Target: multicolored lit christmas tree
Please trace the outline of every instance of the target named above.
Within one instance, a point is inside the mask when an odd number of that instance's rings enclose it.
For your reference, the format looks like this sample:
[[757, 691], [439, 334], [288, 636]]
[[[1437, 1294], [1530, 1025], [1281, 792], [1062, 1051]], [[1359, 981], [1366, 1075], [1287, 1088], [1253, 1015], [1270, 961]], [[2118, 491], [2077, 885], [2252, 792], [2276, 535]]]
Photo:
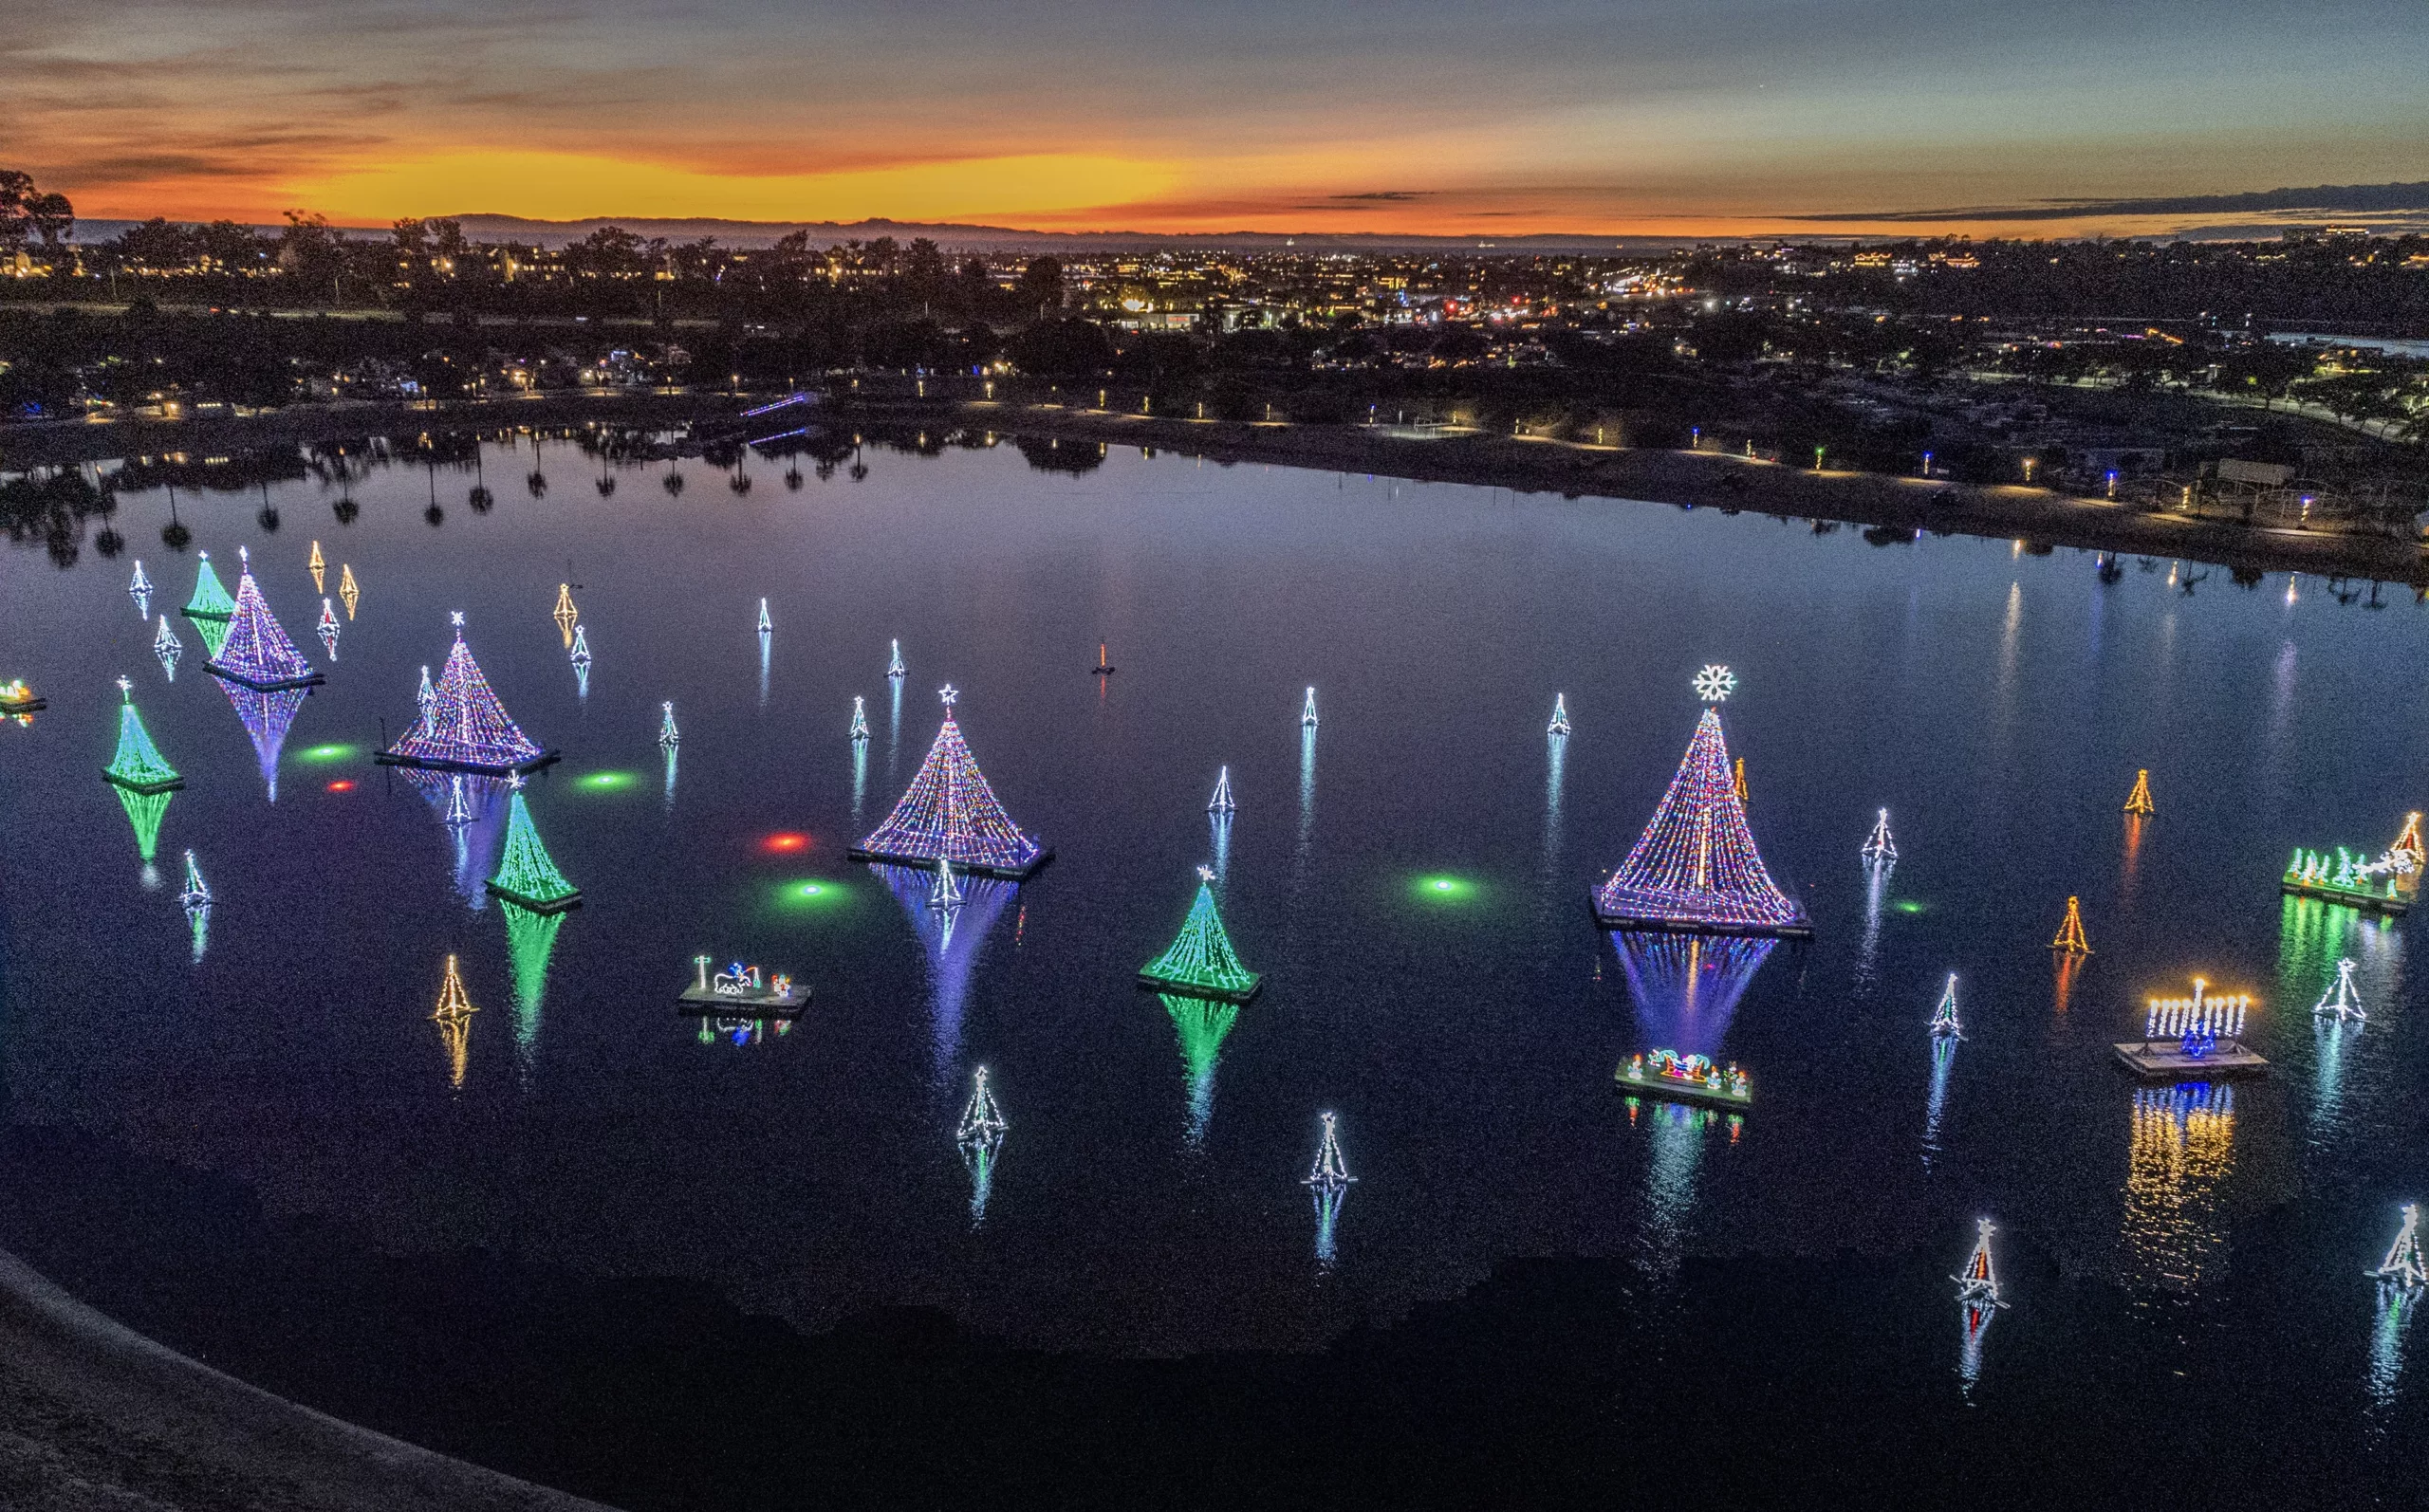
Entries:
[[528, 811], [520, 777], [516, 778], [510, 797], [507, 837], [498, 872], [485, 883], [489, 894], [539, 914], [558, 913], [580, 905], [582, 894], [555, 865], [540, 838]]
[[182, 777], [166, 762], [154, 744], [131, 700], [131, 681], [121, 676], [118, 681], [122, 697], [119, 734], [113, 759], [103, 770], [105, 779], [121, 789], [133, 793], [162, 793], [184, 786]]
[[205, 667], [221, 678], [264, 691], [319, 684], [325, 680], [302, 655], [269, 608], [248, 565], [241, 571], [234, 610], [225, 635]]
[[333, 663], [337, 658], [340, 626], [330, 600], [324, 597], [322, 615], [317, 626], [319, 637], [324, 646], [326, 656]]
[[1164, 953], [1141, 968], [1139, 980], [1147, 986], [1239, 1003], [1252, 1001], [1260, 986], [1260, 974], [1248, 970], [1237, 956], [1218, 913], [1212, 890], [1213, 873], [1209, 867], [1198, 868], [1201, 885], [1177, 937]]
[[852, 859], [928, 866], [947, 857], [965, 873], [1018, 879], [1030, 876], [1051, 854], [1040, 841], [1014, 827], [973, 761], [952, 710], [958, 694], [949, 686], [941, 691], [946, 715], [922, 766], [886, 821], [847, 853]]
[[195, 624], [204, 642], [207, 656], [217, 656], [236, 608], [236, 602], [228, 593], [212, 565], [207, 552], [199, 552], [195, 586], [181, 613]]
[[462, 633], [464, 617], [459, 611], [451, 617], [456, 636], [431, 700], [407, 734], [376, 759], [382, 764], [496, 775], [531, 771], [558, 760], [558, 752], [542, 749], [510, 719], [467, 647]]
[[[1805, 910], [1775, 884], [1766, 869], [1746, 822], [1716, 709], [1705, 709], [1682, 763], [1645, 831], [1613, 876], [1592, 894], [1596, 916], [1605, 927], [1744, 935], [1809, 936], [1812, 931]], [[1734, 684], [1725, 668], [1707, 668], [1696, 682], [1699, 692], [1715, 706]]]

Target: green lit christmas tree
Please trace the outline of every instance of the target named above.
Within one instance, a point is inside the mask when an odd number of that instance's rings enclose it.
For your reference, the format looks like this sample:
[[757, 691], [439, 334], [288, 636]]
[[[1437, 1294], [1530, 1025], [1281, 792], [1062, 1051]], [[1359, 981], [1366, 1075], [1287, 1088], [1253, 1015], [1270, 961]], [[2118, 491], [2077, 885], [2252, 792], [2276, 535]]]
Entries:
[[216, 657], [227, 636], [237, 606], [213, 568], [207, 552], [198, 553], [198, 568], [195, 590], [180, 612], [195, 625], [205, 644], [207, 657]]
[[1213, 872], [1200, 866], [1201, 888], [1178, 935], [1167, 951], [1140, 970], [1140, 981], [1148, 986], [1237, 1003], [1249, 1002], [1258, 990], [1261, 977], [1243, 966], [1219, 918], [1211, 887]]
[[509, 828], [498, 873], [485, 883], [490, 894], [537, 913], [559, 913], [580, 904], [581, 893], [559, 870], [548, 854], [530, 818], [519, 776], [510, 796]]
[[117, 747], [112, 760], [104, 769], [105, 779], [125, 791], [139, 794], [164, 793], [184, 786], [182, 777], [167, 764], [149, 736], [131, 700], [131, 682], [122, 676], [117, 681], [123, 696]]

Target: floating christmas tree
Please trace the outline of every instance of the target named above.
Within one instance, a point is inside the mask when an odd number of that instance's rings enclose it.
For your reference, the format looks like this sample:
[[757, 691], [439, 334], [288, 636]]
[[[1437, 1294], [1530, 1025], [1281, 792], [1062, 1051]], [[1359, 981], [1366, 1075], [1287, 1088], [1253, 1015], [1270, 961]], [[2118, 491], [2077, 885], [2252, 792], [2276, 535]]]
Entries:
[[[1716, 708], [1705, 709], [1678, 772], [1646, 828], [1623, 863], [1592, 896], [1597, 916], [1607, 927], [1680, 931], [1685, 932], [1804, 936], [1812, 933], [1805, 910], [1773, 883], [1757, 851], [1736, 789]], [[1715, 705], [1734, 684], [1726, 668], [1706, 668], [1696, 682], [1700, 694]]]
[[999, 1139], [1009, 1126], [989, 1088], [987, 1068], [980, 1066], [974, 1070], [973, 1093], [965, 1107], [956, 1130], [956, 1142], [964, 1145]]
[[256, 750], [257, 764], [270, 801], [275, 802], [278, 768], [284, 743], [309, 691], [305, 687], [291, 687], [264, 691], [240, 683], [220, 679], [218, 684], [236, 712]]
[[0, 715], [15, 718], [21, 726], [31, 726], [33, 714], [46, 708], [46, 700], [37, 695], [23, 678], [0, 682]]
[[2051, 943], [2051, 949], [2071, 955], [2086, 955], [2093, 952], [2088, 945], [2081, 916], [2079, 897], [2070, 895], [2067, 901], [2064, 919], [2061, 927]]
[[150, 617], [149, 603], [153, 586], [139, 559], [135, 565], [129, 591], [138, 607], [139, 615], [146, 618]]
[[105, 779], [121, 789], [132, 793], [161, 793], [184, 786], [182, 777], [165, 761], [152, 741], [131, 699], [131, 681], [121, 676], [118, 681], [122, 696], [119, 734], [113, 759], [104, 769]]
[[965, 872], [1020, 879], [1028, 876], [1051, 855], [1036, 839], [1015, 829], [973, 759], [953, 713], [957, 692], [949, 686], [940, 691], [946, 710], [937, 736], [921, 766], [887, 821], [848, 853], [853, 859], [923, 865], [949, 858]]
[[757, 633], [765, 636], [771, 633], [772, 626], [767, 599], [760, 598], [756, 627]]
[[957, 909], [964, 901], [963, 893], [953, 877], [950, 858], [940, 858], [937, 864], [936, 879], [929, 897], [929, 904], [932, 909]]
[[1314, 728], [1319, 725], [1314, 687], [1307, 687], [1300, 723], [1304, 728]]
[[1177, 937], [1163, 954], [1141, 968], [1139, 979], [1144, 985], [1160, 989], [1191, 993], [1238, 1003], [1252, 1001], [1260, 986], [1259, 974], [1247, 969], [1240, 961], [1219, 917], [1212, 890], [1213, 870], [1199, 867], [1200, 888]]
[[587, 668], [594, 658], [586, 640], [586, 627], [576, 625], [569, 654], [569, 660], [576, 668]]
[[325, 570], [325, 561], [319, 542], [315, 539], [311, 544], [307, 565], [314, 581], [316, 594], [325, 593], [324, 574]]
[[1571, 725], [1565, 707], [1565, 694], [1556, 692], [1555, 705], [1548, 728], [1548, 734], [1565, 736], [1571, 733]]
[[906, 669], [900, 654], [899, 638], [891, 642], [890, 661], [886, 675], [890, 678], [902, 678], [906, 673]]
[[1218, 768], [1218, 780], [1208, 806], [1208, 811], [1213, 814], [1227, 815], [1233, 813], [1236, 808], [1228, 776], [1228, 765]]
[[2348, 957], [2339, 960], [2337, 977], [2315, 1005], [2314, 1015], [2334, 1017], [2340, 1020], [2364, 1021], [2366, 1017], [2352, 982], [2356, 962]]
[[1861, 849], [1862, 857], [1868, 865], [1896, 861], [1898, 855], [1890, 830], [1887, 810], [1883, 807], [1878, 811], [1876, 826]]
[[236, 609], [236, 602], [228, 593], [213, 568], [207, 552], [199, 552], [196, 581], [191, 597], [181, 611], [196, 627], [204, 641], [207, 656], [216, 656]]
[[436, 701], [437, 696], [426, 664], [420, 668], [420, 678], [416, 696], [416, 701], [418, 713], [425, 716]]
[[183, 645], [171, 627], [164, 612], [158, 618], [158, 631], [153, 641], [153, 649], [169, 681], [173, 682], [177, 665], [182, 655]]
[[662, 703], [662, 719], [657, 742], [663, 747], [671, 749], [679, 745], [680, 739], [671, 701]]
[[557, 913], [580, 905], [582, 894], [555, 865], [540, 838], [529, 814], [520, 775], [515, 777], [510, 796], [508, 832], [499, 869], [485, 884], [489, 894], [540, 914]]
[[1110, 663], [1108, 644], [1101, 640], [1100, 655], [1097, 665], [1091, 670], [1093, 673], [1102, 677], [1112, 674], [1117, 669]]
[[219, 677], [260, 691], [305, 687], [325, 680], [308, 664], [269, 610], [246, 562], [241, 571], [234, 611], [222, 640], [205, 667]]
[[462, 633], [464, 616], [459, 611], [452, 616], [455, 639], [430, 703], [424, 707], [411, 730], [376, 760], [390, 765], [501, 775], [528, 771], [555, 761], [558, 753], [543, 749], [515, 726], [490, 687], [465, 643]]
[[459, 830], [475, 822], [478, 816], [470, 801], [464, 779], [460, 774], [451, 775], [448, 781], [448, 797], [442, 815], [442, 822], [451, 829]]
[[2139, 769], [2137, 777], [2123, 807], [2123, 812], [2129, 815], [2149, 816], [2155, 814], [2155, 807], [2150, 791], [2147, 769]]
[[1950, 973], [1944, 991], [1936, 1008], [1930, 1026], [1930, 1033], [1936, 1038], [1961, 1038], [1961, 1029], [1956, 995], [1956, 974]]
[[553, 608], [551, 617], [560, 629], [566, 646], [570, 649], [579, 613], [570, 594], [569, 584], [561, 583], [560, 593]]
[[2407, 814], [2401, 832], [2390, 847], [2390, 854], [2409, 858], [2412, 873], [2417, 876], [2429, 861], [2429, 851], [2424, 851], [2421, 828], [2422, 814], [2417, 811]]
[[2429, 1268], [2425, 1268], [2418, 1233], [2420, 1215], [2419, 1205], [2406, 1205], [2401, 1210], [2402, 1222], [2399, 1232], [2380, 1266], [2366, 1273], [2370, 1277], [2408, 1290], [2429, 1284]]
[[336, 661], [340, 626], [330, 600], [324, 597], [323, 611], [318, 626], [318, 636], [324, 648], [327, 658], [332, 662]]
[[865, 713], [863, 697], [855, 694], [853, 710], [847, 738], [856, 743], [866, 743], [870, 738], [870, 731]]
[[1347, 1172], [1337, 1136], [1336, 1115], [1328, 1112], [1320, 1115], [1323, 1132], [1320, 1145], [1308, 1175], [1303, 1179], [1303, 1184], [1324, 1190], [1338, 1190], [1358, 1179]]
[[1978, 1219], [1977, 1224], [1977, 1242], [1960, 1274], [1952, 1278], [1959, 1284], [1959, 1301], [1983, 1301], [1994, 1306], [2005, 1306], [1994, 1272], [1989, 1240], [1995, 1229], [1989, 1219]]
[[349, 564], [342, 564], [339, 596], [345, 608], [348, 620], [354, 620], [361, 595], [358, 583]]

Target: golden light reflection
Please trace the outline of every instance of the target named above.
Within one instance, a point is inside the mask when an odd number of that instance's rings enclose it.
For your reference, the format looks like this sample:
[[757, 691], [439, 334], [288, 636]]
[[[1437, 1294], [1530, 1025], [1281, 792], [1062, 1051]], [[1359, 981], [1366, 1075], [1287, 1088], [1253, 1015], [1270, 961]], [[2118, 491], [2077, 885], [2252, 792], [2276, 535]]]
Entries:
[[2194, 1292], [2223, 1236], [2217, 1208], [2220, 1187], [2233, 1171], [2234, 1109], [2231, 1085], [2188, 1083], [2135, 1089], [2123, 1225], [2128, 1284], [2181, 1293]]

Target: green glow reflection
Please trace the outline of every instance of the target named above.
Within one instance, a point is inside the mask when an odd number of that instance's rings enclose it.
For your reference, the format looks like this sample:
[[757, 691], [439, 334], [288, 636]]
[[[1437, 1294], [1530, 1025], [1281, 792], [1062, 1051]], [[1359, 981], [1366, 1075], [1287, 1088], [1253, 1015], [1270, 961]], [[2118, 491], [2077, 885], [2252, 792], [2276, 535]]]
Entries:
[[594, 794], [607, 794], [626, 791], [638, 785], [639, 774], [629, 770], [603, 770], [585, 774], [575, 780], [574, 785], [583, 791]]
[[811, 877], [788, 879], [776, 885], [773, 894], [774, 906], [787, 912], [805, 913], [829, 912], [846, 907], [854, 901], [855, 891], [845, 883], [831, 878]]
[[349, 744], [322, 744], [299, 752], [296, 759], [306, 763], [325, 765], [354, 760], [360, 753], [362, 747]]
[[1421, 901], [1438, 905], [1463, 905], [1476, 902], [1482, 895], [1482, 888], [1474, 880], [1448, 875], [1435, 874], [1417, 877], [1410, 885], [1411, 893]]

